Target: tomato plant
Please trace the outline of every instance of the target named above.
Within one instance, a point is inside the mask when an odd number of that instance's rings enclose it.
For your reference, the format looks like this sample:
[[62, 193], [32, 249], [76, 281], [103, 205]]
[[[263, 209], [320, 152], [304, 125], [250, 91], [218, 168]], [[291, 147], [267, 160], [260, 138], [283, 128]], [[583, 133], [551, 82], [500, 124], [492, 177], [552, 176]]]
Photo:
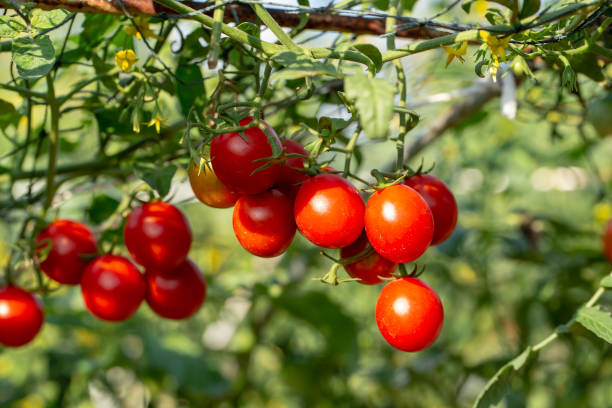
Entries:
[[307, 180], [310, 176], [299, 170], [304, 169], [304, 163], [308, 156], [308, 153], [300, 143], [293, 140], [284, 140], [282, 144], [286, 155], [287, 154], [302, 155], [303, 157], [288, 157], [284, 163], [280, 167], [276, 184], [281, 191], [288, 196], [294, 198], [297, 193], [300, 184]]
[[40, 330], [44, 321], [44, 314], [40, 300], [30, 293], [17, 286], [10, 285], [0, 288], [0, 344], [9, 347], [18, 347], [26, 344], [33, 340]]
[[106, 321], [122, 321], [127, 319], [135, 313], [145, 297], [146, 285], [145, 278], [129, 259], [116, 255], [102, 255], [89, 263], [82, 277], [81, 286], [82, 296], [87, 309], [95, 316]]
[[176, 320], [189, 318], [199, 310], [205, 299], [206, 295], [206, 283], [204, 277], [196, 265], [191, 260], [187, 259], [178, 267], [172, 271], [163, 271], [147, 270], [146, 275], [147, 286], [146, 295], [146, 302], [153, 311], [160, 316], [170, 319]]
[[350, 245], [341, 249], [340, 254], [342, 260], [347, 261], [348, 258], [359, 257], [355, 261], [344, 264], [344, 268], [352, 278], [358, 278], [358, 282], [371, 285], [382, 282], [381, 277], [385, 278], [390, 277], [397, 268], [397, 264], [384, 258], [376, 252], [372, 248], [368, 241], [367, 236], [364, 231], [357, 240]]
[[363, 230], [364, 203], [357, 189], [345, 179], [336, 174], [320, 174], [304, 182], [299, 189], [294, 204], [294, 215], [296, 224], [301, 233], [309, 240], [319, 246], [326, 248], [341, 248], [349, 245], [357, 239]]
[[148, 269], [172, 270], [183, 262], [189, 251], [192, 240], [192, 233], [187, 220], [180, 210], [168, 203], [162, 202], [150, 202], [133, 209], [127, 218], [124, 230], [124, 242], [134, 261]]
[[[265, 158], [272, 158], [274, 151], [265, 132], [257, 126], [252, 126], [241, 132], [232, 132], [219, 135], [212, 139], [210, 153], [213, 170], [221, 182], [233, 191], [244, 194], [256, 194], [264, 191], [273, 185], [276, 181], [280, 170], [278, 164], [273, 164], [265, 168], [261, 168], [266, 165]], [[277, 149], [281, 148], [279, 138], [271, 127], [266, 128], [277, 144]], [[253, 117], [246, 117], [239, 121], [240, 126], [247, 126], [253, 121]]]
[[385, 285], [379, 295], [376, 306], [376, 321], [381, 334], [390, 345], [402, 351], [413, 352], [422, 350], [430, 346], [437, 338], [442, 328], [444, 313], [441, 301], [435, 292], [425, 283], [419, 279], [407, 277], [391, 281]]
[[233, 227], [235, 236], [243, 247], [252, 254], [262, 257], [273, 257], [281, 254], [289, 247], [296, 231], [291, 202], [288, 197], [278, 190], [274, 189], [255, 195], [246, 195], [241, 197], [236, 204], [233, 213]]
[[417, 191], [426, 201], [432, 213], [434, 224], [434, 232], [431, 245], [436, 245], [448, 239], [453, 232], [457, 222], [458, 213], [457, 204], [453, 194], [444, 182], [438, 178], [428, 174], [419, 174], [406, 179], [405, 184]]
[[394, 262], [402, 263], [414, 261], [424, 253], [430, 244], [434, 233], [434, 225], [432, 213], [426, 202], [419, 193], [405, 185], [397, 184], [385, 188], [372, 194], [367, 203], [365, 211], [365, 227], [368, 239], [375, 250], [384, 257]]
[[37, 245], [36, 250], [39, 254], [46, 253], [45, 259], [40, 262], [40, 266], [43, 272], [52, 279], [63, 284], [74, 285], [78, 284], [90, 258], [96, 254], [98, 250], [95, 236], [87, 226], [79, 222], [65, 219], [58, 219], [51, 223], [36, 236]]
[[240, 195], [232, 191], [221, 182], [212, 170], [206, 166], [200, 167], [191, 160], [188, 171], [190, 184], [195, 196], [203, 203], [211, 207], [218, 208], [225, 208], [232, 207], [238, 199]]

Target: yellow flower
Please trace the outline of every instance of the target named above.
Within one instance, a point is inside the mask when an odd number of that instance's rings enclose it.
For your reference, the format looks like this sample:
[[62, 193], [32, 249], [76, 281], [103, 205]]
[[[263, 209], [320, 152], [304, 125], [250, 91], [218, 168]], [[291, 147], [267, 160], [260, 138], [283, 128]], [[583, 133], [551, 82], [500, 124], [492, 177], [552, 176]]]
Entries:
[[118, 51], [115, 55], [115, 60], [116, 64], [123, 72], [127, 72], [131, 70], [132, 66], [138, 61], [133, 50], [130, 49], [126, 50], [122, 50]]
[[495, 33], [490, 33], [486, 31], [480, 30], [479, 33], [484, 42], [488, 45], [494, 60], [494, 67], [497, 68], [499, 67], [499, 60], [504, 61], [506, 53], [506, 49], [512, 36], [506, 36], [501, 38], [497, 38]]
[[485, 15], [487, 11], [489, 6], [488, 1], [484, 0], [476, 0], [473, 4], [473, 6], [477, 13], [483, 16]]
[[155, 126], [156, 131], [159, 135], [160, 129], [162, 125], [165, 126], [166, 124], [166, 120], [161, 117], [159, 113], [156, 113], [153, 119], [147, 123], [147, 126], [152, 127], [150, 126]]
[[464, 61], [463, 57], [466, 53], [467, 49], [467, 42], [464, 42], [454, 47], [447, 47], [443, 46], [443, 49], [448, 53], [447, 57], [446, 64], [445, 68], [447, 68], [454, 58], [457, 58], [462, 64]]
[[135, 35], [138, 39], [142, 39], [143, 34], [145, 38], [153, 38], [159, 40], [163, 38], [152, 31], [149, 26], [148, 18], [143, 16], [139, 16], [134, 18], [132, 23], [127, 27], [125, 29], [126, 34], [131, 35]]

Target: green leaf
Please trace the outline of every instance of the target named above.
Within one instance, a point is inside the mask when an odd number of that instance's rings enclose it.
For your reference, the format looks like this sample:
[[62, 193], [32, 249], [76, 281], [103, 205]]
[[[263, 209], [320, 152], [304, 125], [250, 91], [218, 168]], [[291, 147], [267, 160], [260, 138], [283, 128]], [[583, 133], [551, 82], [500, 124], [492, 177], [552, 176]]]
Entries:
[[356, 44], [352, 47], [367, 57], [371, 60], [374, 67], [374, 72], [379, 72], [382, 67], [383, 63], [382, 55], [377, 47], [370, 44]]
[[608, 289], [612, 289], [612, 276], [610, 275], [608, 275], [601, 280], [600, 285], [600, 286], [605, 288]]
[[15, 113], [15, 109], [13, 105], [9, 102], [2, 99], [0, 99], [0, 125], [5, 126], [13, 117]]
[[26, 26], [19, 21], [18, 19], [6, 16], [0, 16], [0, 38], [14, 38], [26, 30]]
[[607, 312], [595, 307], [584, 307], [579, 309], [576, 317], [576, 321], [602, 339], [612, 344], [612, 316]]
[[381, 138], [386, 136], [393, 113], [394, 100], [394, 96], [396, 89], [392, 84], [382, 79], [376, 78], [370, 78], [362, 74], [346, 77], [344, 85], [348, 98], [355, 101], [355, 106], [359, 114], [360, 123], [367, 136], [372, 139]]
[[94, 197], [90, 206], [87, 210], [87, 213], [90, 221], [95, 225], [99, 225], [106, 220], [115, 212], [119, 205], [120, 201], [116, 199], [105, 194], [99, 194]]
[[403, 11], [412, 11], [413, 8], [417, 1], [418, 0], [401, 0], [402, 8]]
[[25, 79], [35, 79], [46, 75], [53, 67], [55, 60], [55, 51], [53, 45], [49, 36], [45, 35], [33, 39], [31, 36], [15, 38], [12, 43], [12, 59], [16, 66], [20, 76]]
[[538, 12], [540, 8], [541, 4], [541, 0], [524, 0], [519, 16], [521, 18], [525, 18], [530, 16]]
[[250, 35], [259, 38], [260, 36], [260, 26], [252, 23], [250, 22], [243, 22], [236, 26], [236, 28], [237, 28], [244, 32], [245, 32]]
[[341, 78], [342, 76], [335, 68], [332, 64], [320, 62], [304, 54], [300, 54], [290, 51], [284, 51], [272, 57], [273, 61], [286, 68], [271, 75], [273, 80], [292, 79], [315, 76], [324, 75]]
[[156, 191], [157, 191], [162, 198], [169, 193], [172, 179], [178, 167], [172, 164], [162, 168], [150, 166], [150, 167], [141, 165], [136, 168], [137, 175]]
[[602, 72], [602, 69], [599, 65], [597, 58], [595, 54], [591, 52], [589, 52], [567, 57], [572, 67], [577, 73], [581, 73], [594, 81], [599, 82], [604, 81], [605, 78]]
[[189, 61], [181, 59], [179, 62], [179, 66], [176, 72], [177, 77], [181, 79], [182, 82], [177, 82], [176, 86], [178, 99], [183, 115], [187, 117], [192, 107], [203, 107], [207, 100], [203, 77], [199, 65], [195, 64], [189, 64]]
[[510, 388], [509, 382], [512, 375], [524, 366], [535, 354], [530, 346], [519, 355], [500, 368], [497, 372], [488, 382], [478, 396], [472, 408], [485, 408], [493, 406], [499, 403], [508, 392]]
[[47, 29], [52, 28], [63, 22], [70, 14], [68, 11], [62, 9], [58, 9], [47, 11], [39, 9], [34, 9], [32, 12], [30, 21], [33, 26], [40, 29]]

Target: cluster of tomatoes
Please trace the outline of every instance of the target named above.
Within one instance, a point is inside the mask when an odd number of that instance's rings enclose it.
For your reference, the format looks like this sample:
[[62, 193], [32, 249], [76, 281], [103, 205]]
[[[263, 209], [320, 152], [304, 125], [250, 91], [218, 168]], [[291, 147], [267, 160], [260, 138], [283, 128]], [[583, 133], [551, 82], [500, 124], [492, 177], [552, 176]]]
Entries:
[[[321, 248], [340, 249], [340, 261], [349, 275], [363, 284], [377, 284], [387, 279], [391, 281], [382, 290], [376, 308], [376, 318], [381, 333], [392, 346], [405, 351], [418, 351], [430, 345], [439, 334], [443, 319], [443, 306], [433, 290], [419, 279], [408, 276], [393, 280], [398, 264], [416, 261], [430, 245], [441, 243], [451, 235], [457, 222], [457, 206], [453, 195], [445, 184], [436, 177], [425, 174], [416, 175], [400, 183], [382, 187], [370, 196], [366, 204], [358, 189], [334, 170], [328, 168], [311, 177], [305, 168], [309, 153], [297, 142], [290, 140], [281, 141], [270, 127], [247, 126], [254, 120], [247, 116], [239, 122], [245, 131], [220, 134], [213, 139], [210, 146], [210, 168], [192, 163], [189, 170], [190, 183], [195, 194], [203, 203], [213, 207], [226, 208], [233, 206], [233, 230], [238, 241], [248, 252], [261, 257], [272, 257], [282, 254], [291, 244], [297, 229], [304, 237]], [[279, 159], [272, 159], [275, 150], [282, 152]], [[270, 143], [277, 143], [276, 149]]]
[[[108, 321], [123, 321], [132, 316], [144, 300], [155, 313], [162, 317], [170, 319], [186, 319], [199, 310], [206, 296], [206, 285], [204, 277], [196, 265], [187, 258], [192, 239], [191, 229], [186, 218], [176, 207], [164, 202], [150, 202], [133, 209], [127, 218], [124, 229], [124, 242], [133, 260], [145, 269], [144, 275], [127, 257], [113, 254], [99, 254], [98, 247], [94, 234], [86, 225], [72, 220], [60, 219], [53, 221], [36, 236], [36, 255], [40, 268], [50, 279], [65, 285], [80, 285], [85, 306], [97, 318]], [[15, 285], [10, 285], [0, 289], [0, 344], [16, 347], [29, 343], [39, 332], [44, 320], [44, 315], [41, 303], [34, 295]]]

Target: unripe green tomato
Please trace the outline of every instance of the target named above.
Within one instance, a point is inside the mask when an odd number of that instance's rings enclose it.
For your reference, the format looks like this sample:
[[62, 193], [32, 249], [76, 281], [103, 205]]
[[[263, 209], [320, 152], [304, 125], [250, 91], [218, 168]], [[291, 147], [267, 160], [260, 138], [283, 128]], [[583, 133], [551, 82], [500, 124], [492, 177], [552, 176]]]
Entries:
[[592, 101], [587, 106], [587, 117], [598, 133], [602, 137], [608, 136], [612, 135], [612, 93], [608, 93], [608, 94]]

